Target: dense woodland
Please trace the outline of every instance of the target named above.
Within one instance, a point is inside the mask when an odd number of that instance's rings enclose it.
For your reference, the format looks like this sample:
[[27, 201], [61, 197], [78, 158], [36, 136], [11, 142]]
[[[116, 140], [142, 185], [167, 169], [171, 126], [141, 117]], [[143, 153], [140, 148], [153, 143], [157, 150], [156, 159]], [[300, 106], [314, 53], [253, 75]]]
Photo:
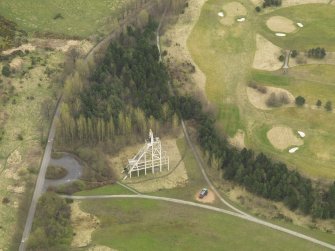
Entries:
[[[61, 137], [64, 142], [74, 142], [78, 141], [92, 144], [114, 138], [120, 135], [146, 135], [148, 127], [158, 130], [161, 125], [168, 122], [175, 125], [177, 121], [177, 116], [171, 113], [168, 105], [169, 93], [167, 81], [168, 77], [164, 65], [158, 62], [159, 54], [155, 42], [155, 31], [157, 26], [151, 19], [144, 30], [128, 27], [127, 34], [121, 35], [119, 40], [110, 44], [102, 61], [90, 75], [86, 72], [76, 73], [67, 81], [65, 88], [65, 103], [62, 107], [60, 121]], [[88, 80], [85, 76], [89, 75]]]

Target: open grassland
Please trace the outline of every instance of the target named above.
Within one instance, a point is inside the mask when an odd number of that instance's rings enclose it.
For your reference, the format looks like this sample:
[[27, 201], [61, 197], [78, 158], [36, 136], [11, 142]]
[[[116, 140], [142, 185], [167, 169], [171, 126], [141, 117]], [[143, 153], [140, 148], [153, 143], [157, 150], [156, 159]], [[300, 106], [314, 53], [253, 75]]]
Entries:
[[127, 0], [51, 0], [18, 0], [14, 1], [10, 0], [5, 0], [0, 2], [0, 15], [2, 15], [8, 19], [18, 24], [19, 28], [29, 32], [41, 32], [61, 34], [72, 36], [86, 37], [95, 33], [98, 31], [102, 31], [107, 22], [107, 18], [117, 14], [121, 9]]
[[100, 228], [93, 232], [92, 239], [93, 244], [108, 246], [120, 250], [238, 250], [324, 250], [318, 246], [305, 241], [240, 219], [206, 210], [164, 202], [159, 202], [140, 199], [116, 199], [114, 200], [103, 200], [85, 201], [81, 203], [81, 208], [85, 211], [98, 217], [101, 223]]
[[[60, 68], [58, 64], [64, 60], [63, 54], [50, 52], [45, 54], [34, 53], [21, 57], [23, 61], [22, 69], [8, 78], [1, 75], [1, 107], [0, 111], [1, 115], [1, 129], [4, 133], [0, 142], [0, 201], [8, 197], [9, 203], [0, 203], [0, 237], [0, 247], [6, 250], [12, 242], [11, 238], [17, 229], [18, 213], [21, 200], [25, 195], [25, 181], [35, 180], [33, 175], [37, 172], [42, 152], [41, 141], [46, 134], [49, 126], [48, 122], [42, 119], [41, 112], [42, 103], [47, 99], [52, 110], [55, 104], [55, 99], [53, 95], [55, 90], [52, 79], [45, 73], [47, 64], [50, 70], [57, 72]], [[31, 58], [40, 58], [41, 61], [32, 66], [31, 62]], [[10, 86], [13, 93], [7, 91], [8, 97], [7, 101], [5, 87]]]
[[127, 194], [132, 194], [134, 193], [118, 184], [114, 184], [112, 185], [108, 185], [90, 190], [87, 190], [76, 193], [75, 195], [85, 196], [98, 195], [108, 195]]
[[[329, 51], [335, 51], [335, 46], [334, 42], [335, 38], [335, 5], [315, 4], [307, 4], [286, 8], [282, 8], [265, 15], [260, 16], [263, 20], [263, 22], [260, 26], [260, 33], [265, 36], [271, 41], [282, 48], [293, 49], [304, 51], [316, 47], [323, 47]], [[274, 32], [265, 26], [266, 21], [272, 16], [282, 16], [291, 20], [295, 23], [299, 22], [303, 24], [304, 28], [298, 28], [294, 33], [288, 33], [286, 37], [279, 37], [275, 36]]]
[[[320, 65], [298, 66], [290, 69], [285, 76], [281, 70], [274, 72], [256, 71], [252, 69], [252, 61], [256, 50], [255, 43], [256, 34], [259, 33], [265, 36], [276, 44], [285, 48], [295, 48], [302, 51], [315, 46], [325, 47], [329, 50], [333, 49], [334, 23], [330, 20], [335, 17], [335, 7], [327, 5], [305, 5], [279, 9], [264, 15], [255, 13], [253, 5], [246, 1], [239, 1], [247, 10], [245, 23], [234, 22], [230, 25], [224, 25], [217, 13], [224, 8], [226, 2], [219, 0], [210, 0], [204, 4], [199, 21], [195, 26], [188, 40], [188, 47], [195, 61], [207, 77], [206, 92], [208, 99], [218, 107], [218, 128], [222, 128], [224, 133], [232, 138], [239, 129], [245, 130], [245, 145], [259, 151], [263, 151], [270, 155], [277, 160], [285, 161], [291, 168], [296, 168], [312, 178], [335, 179], [334, 159], [335, 154], [333, 146], [335, 142], [334, 132], [335, 118], [334, 113], [325, 111], [323, 107], [316, 109], [315, 104], [319, 98], [324, 104], [328, 101], [334, 102], [335, 80], [334, 66]], [[279, 108], [267, 111], [258, 109], [249, 102], [246, 91], [246, 86], [251, 80], [260, 85], [284, 88], [295, 96], [305, 96], [307, 106], [300, 108], [295, 107]], [[295, 133], [299, 130], [303, 131], [308, 135], [304, 139], [304, 143], [295, 154], [289, 154], [287, 149], [281, 151], [274, 148], [267, 138], [267, 132], [274, 126], [286, 126], [292, 128]], [[305, 26], [297, 31], [283, 38], [273, 37], [273, 32], [268, 29], [265, 24], [269, 17], [278, 15], [287, 17], [295, 22], [302, 22]]]

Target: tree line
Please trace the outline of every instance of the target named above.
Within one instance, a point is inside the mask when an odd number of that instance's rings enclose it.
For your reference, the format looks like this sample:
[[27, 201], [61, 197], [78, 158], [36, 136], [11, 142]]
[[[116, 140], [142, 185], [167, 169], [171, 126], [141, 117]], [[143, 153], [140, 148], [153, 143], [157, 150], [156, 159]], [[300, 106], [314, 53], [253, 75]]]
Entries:
[[181, 116], [186, 119], [193, 119], [197, 121], [198, 141], [204, 152], [208, 157], [209, 163], [217, 163], [217, 166], [224, 171], [223, 178], [233, 181], [244, 187], [250, 192], [270, 200], [283, 202], [290, 210], [298, 210], [305, 214], [309, 214], [317, 218], [335, 218], [335, 181], [326, 191], [313, 185], [311, 180], [300, 175], [297, 171], [288, 169], [285, 163], [273, 161], [263, 153], [256, 154], [253, 150], [244, 148], [241, 152], [229, 145], [226, 139], [218, 135], [214, 126], [215, 122], [209, 115], [202, 112], [201, 104], [192, 97], [175, 97], [173, 102], [175, 109], [180, 111]]

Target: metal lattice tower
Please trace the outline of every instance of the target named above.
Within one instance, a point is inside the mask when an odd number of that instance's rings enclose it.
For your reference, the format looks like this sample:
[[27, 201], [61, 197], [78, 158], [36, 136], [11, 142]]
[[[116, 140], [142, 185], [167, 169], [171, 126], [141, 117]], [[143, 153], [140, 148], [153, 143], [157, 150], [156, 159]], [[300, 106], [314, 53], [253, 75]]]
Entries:
[[145, 145], [140, 150], [133, 158], [128, 160], [128, 164], [124, 170], [127, 174], [124, 178], [125, 180], [128, 176], [131, 178], [133, 172], [137, 172], [137, 176], [139, 176], [141, 170], [144, 170], [145, 176], [149, 170], [149, 172], [154, 173], [159, 169], [159, 172], [161, 172], [163, 167], [167, 167], [169, 171], [169, 158], [166, 154], [166, 152], [162, 152], [161, 142], [158, 137], [154, 138], [153, 134], [151, 128], [149, 134], [149, 139], [147, 139]]

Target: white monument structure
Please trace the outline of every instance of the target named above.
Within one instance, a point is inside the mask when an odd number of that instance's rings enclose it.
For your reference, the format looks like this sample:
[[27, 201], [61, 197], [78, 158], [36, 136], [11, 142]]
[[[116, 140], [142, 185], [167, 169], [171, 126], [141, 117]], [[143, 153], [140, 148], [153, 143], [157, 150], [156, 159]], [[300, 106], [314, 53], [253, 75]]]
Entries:
[[124, 170], [127, 174], [124, 178], [125, 180], [128, 176], [131, 178], [133, 172], [137, 172], [137, 176], [139, 176], [141, 170], [144, 170], [144, 174], [146, 175], [148, 171], [154, 173], [158, 171], [161, 172], [163, 167], [167, 167], [169, 171], [169, 158], [166, 154], [166, 152], [162, 152], [161, 142], [158, 137], [154, 137], [151, 128], [149, 134], [149, 139], [147, 139], [145, 145], [140, 150], [133, 158], [128, 160], [128, 164]]

